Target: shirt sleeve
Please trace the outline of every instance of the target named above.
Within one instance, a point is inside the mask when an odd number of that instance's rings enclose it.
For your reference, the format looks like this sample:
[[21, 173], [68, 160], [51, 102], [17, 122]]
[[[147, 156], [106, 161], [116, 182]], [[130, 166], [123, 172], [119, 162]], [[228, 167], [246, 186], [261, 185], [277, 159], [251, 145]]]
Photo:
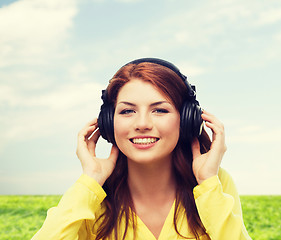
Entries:
[[239, 196], [234, 183], [230, 175], [224, 170], [220, 169], [218, 176], [214, 176], [206, 180], [201, 184], [194, 188], [194, 195], [196, 204], [199, 214], [201, 220], [205, 228], [207, 233], [212, 240], [251, 240], [251, 239], [247, 232], [243, 222], [242, 212], [240, 200]]
[[82, 240], [87, 239], [87, 228], [85, 220], [89, 219], [94, 220], [97, 216], [101, 209], [101, 204], [104, 199], [106, 195], [101, 186], [93, 179], [87, 175], [83, 174], [69, 190], [64, 194], [59, 203], [57, 207], [54, 207], [48, 210], [46, 219], [42, 227], [35, 235], [31, 240], [56, 240], [60, 239], [69, 240]]

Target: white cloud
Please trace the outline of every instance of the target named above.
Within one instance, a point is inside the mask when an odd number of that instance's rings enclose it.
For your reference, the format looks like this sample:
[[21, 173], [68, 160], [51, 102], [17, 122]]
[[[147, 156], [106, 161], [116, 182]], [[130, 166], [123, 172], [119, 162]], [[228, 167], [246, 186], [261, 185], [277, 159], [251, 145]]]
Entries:
[[182, 73], [188, 76], [192, 77], [197, 76], [204, 73], [206, 71], [203, 67], [195, 65], [194, 63], [190, 62], [180, 62], [178, 63], [177, 64], [177, 65]]
[[3, 67], [18, 63], [25, 64], [36, 64], [48, 61], [49, 57], [57, 51], [62, 41], [66, 39], [68, 32], [72, 25], [73, 18], [77, 12], [76, 6], [74, 0], [64, 0], [60, 1], [52, 0], [21, 0], [0, 8], [0, 50], [0, 67]]
[[256, 22], [257, 25], [265, 25], [274, 24], [281, 21], [281, 8], [273, 9], [263, 11], [260, 13]]
[[[56, 89], [47, 93], [40, 95], [34, 93], [29, 96], [8, 86], [1, 86], [1, 89], [5, 90], [7, 94], [1, 95], [2, 106], [8, 106], [16, 110], [10, 110], [0, 117], [1, 125], [1, 142], [19, 140], [24, 140], [36, 138], [42, 136], [49, 136], [57, 132], [64, 132], [74, 127], [80, 126], [85, 124], [85, 119], [97, 117], [101, 103], [101, 99], [100, 98], [103, 87], [101, 84], [93, 83], [81, 83], [79, 84], [73, 84], [63, 85]], [[15, 109], [21, 109], [18, 111]]]
[[231, 143], [249, 143], [253, 144], [258, 143], [273, 143], [277, 144], [279, 142], [281, 145], [281, 141], [280, 137], [281, 133], [281, 128], [279, 127], [274, 128], [256, 125], [248, 125], [250, 126], [239, 128], [235, 132], [228, 136], [228, 142]]
[[85, 80], [85, 76], [89, 74], [89, 69], [86, 65], [85, 63], [79, 62], [77, 63], [76, 63], [71, 67], [69, 71], [69, 75], [73, 80], [77, 81], [81, 81], [83, 79], [84, 82]]
[[141, 0], [115, 0], [116, 2], [127, 3], [133, 3], [143, 1]]
[[[186, 44], [186, 46], [193, 46], [207, 45], [214, 41], [216, 37], [221, 37], [226, 34], [235, 36], [235, 33], [240, 33], [246, 30], [250, 31], [252, 27], [259, 27], [263, 25], [267, 25], [276, 23], [281, 20], [281, 6], [276, 4], [275, 9], [273, 4], [268, 4], [266, 9], [264, 9], [264, 3], [252, 1], [210, 1], [203, 5], [199, 5], [199, 7], [177, 12], [173, 15], [169, 15], [162, 23], [163, 27], [159, 27], [163, 30], [173, 28], [175, 32], [174, 37], [175, 41], [181, 44]], [[226, 36], [224, 40], [228, 39]]]
[[43, 94], [38, 94], [35, 92], [31, 94], [27, 95], [23, 92], [17, 90], [11, 86], [7, 85], [0, 85], [0, 104], [8, 106], [17, 107], [37, 107], [45, 109], [62, 109], [66, 110], [78, 106], [82, 105], [86, 103], [91, 99], [93, 99], [101, 93], [102, 85], [97, 83], [83, 83], [73, 84], [72, 83], [68, 84], [62, 85], [53, 90]]
[[262, 131], [262, 127], [261, 125], [253, 124], [255, 125], [250, 125], [239, 128], [238, 131], [240, 133], [256, 133], [260, 131], [261, 129]]
[[15, 90], [11, 87], [7, 85], [1, 85], [0, 88], [0, 107], [2, 104], [2, 106], [6, 105], [7, 106], [13, 106], [18, 104], [18, 102], [20, 102], [19, 96], [15, 93]]
[[93, 2], [101, 3], [105, 2], [109, 2], [113, 1], [113, 2], [128, 3], [133, 3], [142, 1], [144, 0], [90, 0]]

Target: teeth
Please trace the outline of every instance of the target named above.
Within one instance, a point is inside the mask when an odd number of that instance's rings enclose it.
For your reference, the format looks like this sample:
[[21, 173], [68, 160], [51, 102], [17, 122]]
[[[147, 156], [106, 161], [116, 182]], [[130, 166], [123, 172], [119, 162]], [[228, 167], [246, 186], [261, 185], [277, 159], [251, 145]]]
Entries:
[[135, 138], [132, 140], [134, 144], [149, 144], [153, 143], [157, 141], [157, 138]]

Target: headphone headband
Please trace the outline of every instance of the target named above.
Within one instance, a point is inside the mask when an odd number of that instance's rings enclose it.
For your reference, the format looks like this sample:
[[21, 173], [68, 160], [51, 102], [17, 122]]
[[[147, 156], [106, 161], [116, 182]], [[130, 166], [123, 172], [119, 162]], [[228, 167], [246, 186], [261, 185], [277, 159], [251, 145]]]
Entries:
[[157, 64], [165, 67], [170, 69], [178, 75], [183, 81], [187, 87], [188, 91], [188, 94], [189, 98], [195, 99], [196, 97], [196, 90], [194, 85], [192, 85], [187, 81], [188, 77], [181, 73], [179, 69], [173, 64], [165, 60], [156, 58], [141, 58], [132, 61], [124, 65], [125, 66], [131, 64], [135, 64], [137, 65], [141, 63], [147, 62]]
[[[140, 58], [142, 59], [137, 59], [126, 64], [123, 67], [130, 64], [135, 64], [137, 65], [145, 62], [157, 64], [168, 68], [177, 74], [183, 81], [187, 87], [188, 95], [183, 104], [180, 114], [180, 133], [181, 139], [191, 141], [195, 137], [200, 136], [203, 124], [203, 121], [201, 117], [202, 111], [196, 98], [196, 93], [195, 86], [191, 85], [187, 80], [187, 77], [181, 73], [179, 69], [176, 66], [169, 62], [161, 59], [155, 58]], [[98, 119], [98, 123], [101, 136], [109, 142], [116, 144], [114, 134], [114, 114], [115, 108], [113, 104], [108, 101], [107, 90], [102, 90], [102, 98], [103, 102]]]

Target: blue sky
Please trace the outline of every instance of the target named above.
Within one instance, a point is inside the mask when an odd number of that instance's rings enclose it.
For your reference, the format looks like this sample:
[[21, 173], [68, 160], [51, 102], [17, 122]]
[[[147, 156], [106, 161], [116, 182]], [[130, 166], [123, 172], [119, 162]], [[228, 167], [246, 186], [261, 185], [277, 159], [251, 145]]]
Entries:
[[[281, 194], [281, 128], [279, 123], [281, 102], [280, 90], [281, 60], [281, 2], [277, 0], [266, 1], [246, 0], [216, 0], [212, 1], [170, 0], [28, 0], [9, 1], [1, 0], [0, 6], [0, 194], [62, 194], [82, 173], [80, 164], [75, 154], [77, 133], [85, 123], [98, 115], [99, 111], [101, 90], [106, 87], [109, 79], [124, 64], [139, 57], [158, 57], [173, 62], [184, 74], [189, 76], [189, 81], [197, 86], [197, 95], [202, 107], [217, 116], [225, 124], [228, 150], [221, 165], [233, 176], [240, 194]], [[103, 140], [98, 145], [98, 155], [102, 157], [107, 155], [109, 147]]]

